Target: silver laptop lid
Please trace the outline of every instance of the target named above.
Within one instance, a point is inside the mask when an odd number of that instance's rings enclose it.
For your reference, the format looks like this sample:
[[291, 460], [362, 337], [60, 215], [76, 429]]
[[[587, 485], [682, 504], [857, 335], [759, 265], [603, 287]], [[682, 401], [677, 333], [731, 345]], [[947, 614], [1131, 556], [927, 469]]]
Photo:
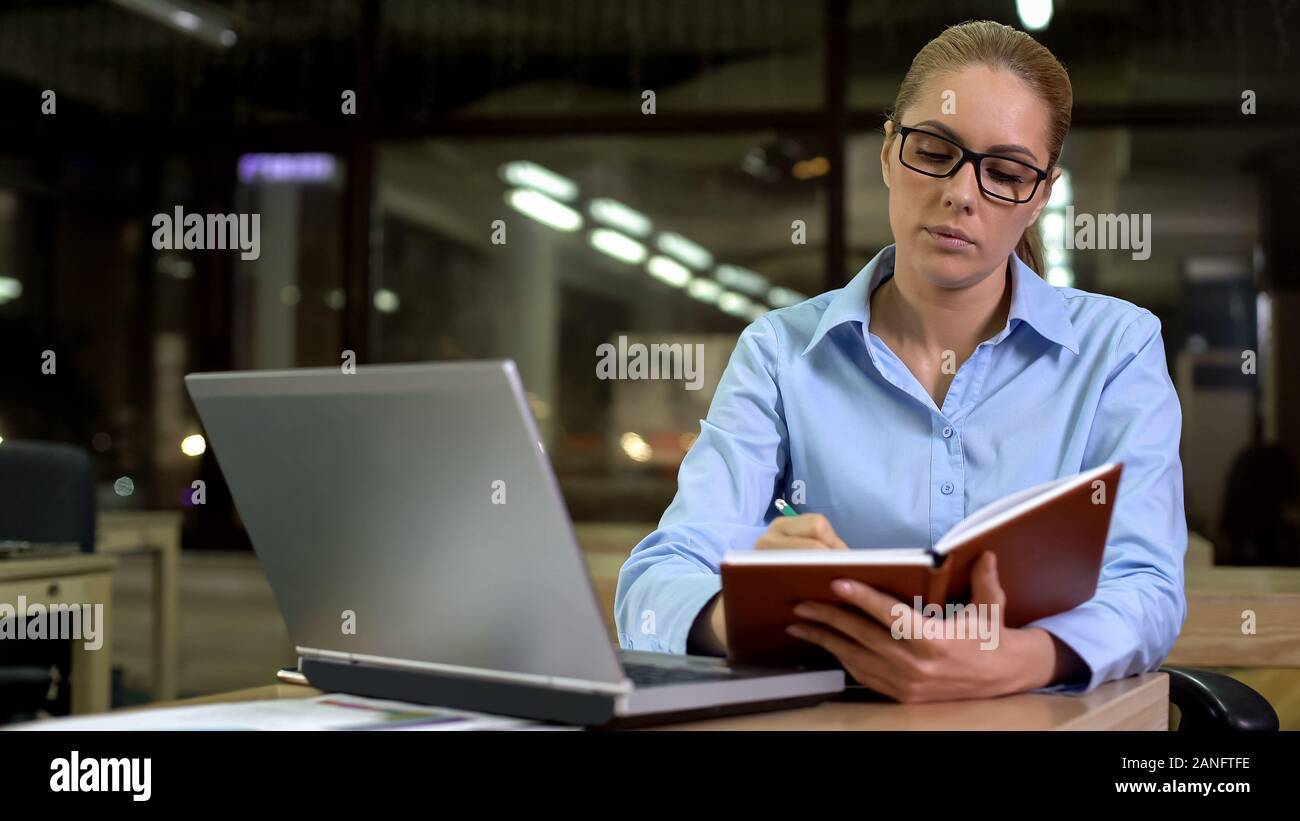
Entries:
[[[489, 671], [613, 683], [625, 678], [512, 361], [359, 367], [347, 375], [337, 368], [188, 375], [186, 384], [295, 645], [335, 653], [409, 661], [438, 670]], [[346, 632], [349, 612], [354, 615], [355, 634]]]

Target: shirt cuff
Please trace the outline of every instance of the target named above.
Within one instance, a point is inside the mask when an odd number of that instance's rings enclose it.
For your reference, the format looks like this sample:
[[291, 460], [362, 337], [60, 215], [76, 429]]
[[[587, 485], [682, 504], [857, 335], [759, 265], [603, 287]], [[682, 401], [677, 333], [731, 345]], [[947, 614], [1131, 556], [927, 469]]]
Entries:
[[1057, 684], [1034, 691], [1081, 695], [1091, 691], [1102, 683], [1128, 674], [1128, 669], [1140, 653], [1128, 637], [1131, 631], [1127, 622], [1095, 599], [1070, 610], [1034, 621], [1024, 626], [1043, 629], [1058, 639], [1076, 653], [1087, 668], [1083, 681]]
[[721, 575], [712, 573], [688, 573], [663, 581], [655, 594], [655, 599], [666, 603], [667, 607], [637, 615], [637, 624], [630, 625], [632, 633], [619, 635], [620, 646], [630, 649], [685, 655], [690, 631], [701, 610], [721, 589]]

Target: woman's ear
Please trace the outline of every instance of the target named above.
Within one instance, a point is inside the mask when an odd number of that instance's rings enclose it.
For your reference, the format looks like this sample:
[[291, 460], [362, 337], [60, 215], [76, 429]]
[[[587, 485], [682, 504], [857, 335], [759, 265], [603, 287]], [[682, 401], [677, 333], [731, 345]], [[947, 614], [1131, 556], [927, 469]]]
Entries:
[[886, 120], [884, 127], [885, 138], [882, 146], [881, 157], [881, 162], [882, 178], [886, 188], [890, 188], [891, 154], [891, 149], [893, 140], [896, 135], [892, 121]]
[[1046, 206], [1050, 200], [1052, 188], [1061, 175], [1062, 171], [1059, 167], [1055, 167], [1049, 174], [1047, 179], [1041, 189], [1036, 195], [1038, 203], [1032, 212], [1032, 216], [1028, 222], [1028, 225], [1032, 225], [1038, 218], [1041, 212]]

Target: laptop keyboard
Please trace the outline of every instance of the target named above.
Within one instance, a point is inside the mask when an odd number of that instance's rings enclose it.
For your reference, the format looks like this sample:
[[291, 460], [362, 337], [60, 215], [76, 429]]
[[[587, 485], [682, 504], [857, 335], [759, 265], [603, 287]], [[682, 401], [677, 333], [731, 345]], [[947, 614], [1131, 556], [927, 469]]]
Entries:
[[723, 681], [736, 678], [731, 670], [702, 670], [679, 667], [624, 662], [623, 667], [626, 675], [636, 686], [658, 686], [696, 682]]

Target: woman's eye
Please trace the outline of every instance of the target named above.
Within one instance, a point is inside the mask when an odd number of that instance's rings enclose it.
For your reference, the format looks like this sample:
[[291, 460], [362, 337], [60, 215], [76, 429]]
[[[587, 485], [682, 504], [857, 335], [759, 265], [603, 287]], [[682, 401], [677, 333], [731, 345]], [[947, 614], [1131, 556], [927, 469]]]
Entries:
[[921, 156], [924, 158], [936, 161], [947, 161], [951, 159], [951, 155], [928, 152], [920, 152]]
[[1017, 184], [1023, 181], [1021, 176], [1005, 174], [995, 170], [990, 170], [989, 174], [996, 182], [1013, 183]]

